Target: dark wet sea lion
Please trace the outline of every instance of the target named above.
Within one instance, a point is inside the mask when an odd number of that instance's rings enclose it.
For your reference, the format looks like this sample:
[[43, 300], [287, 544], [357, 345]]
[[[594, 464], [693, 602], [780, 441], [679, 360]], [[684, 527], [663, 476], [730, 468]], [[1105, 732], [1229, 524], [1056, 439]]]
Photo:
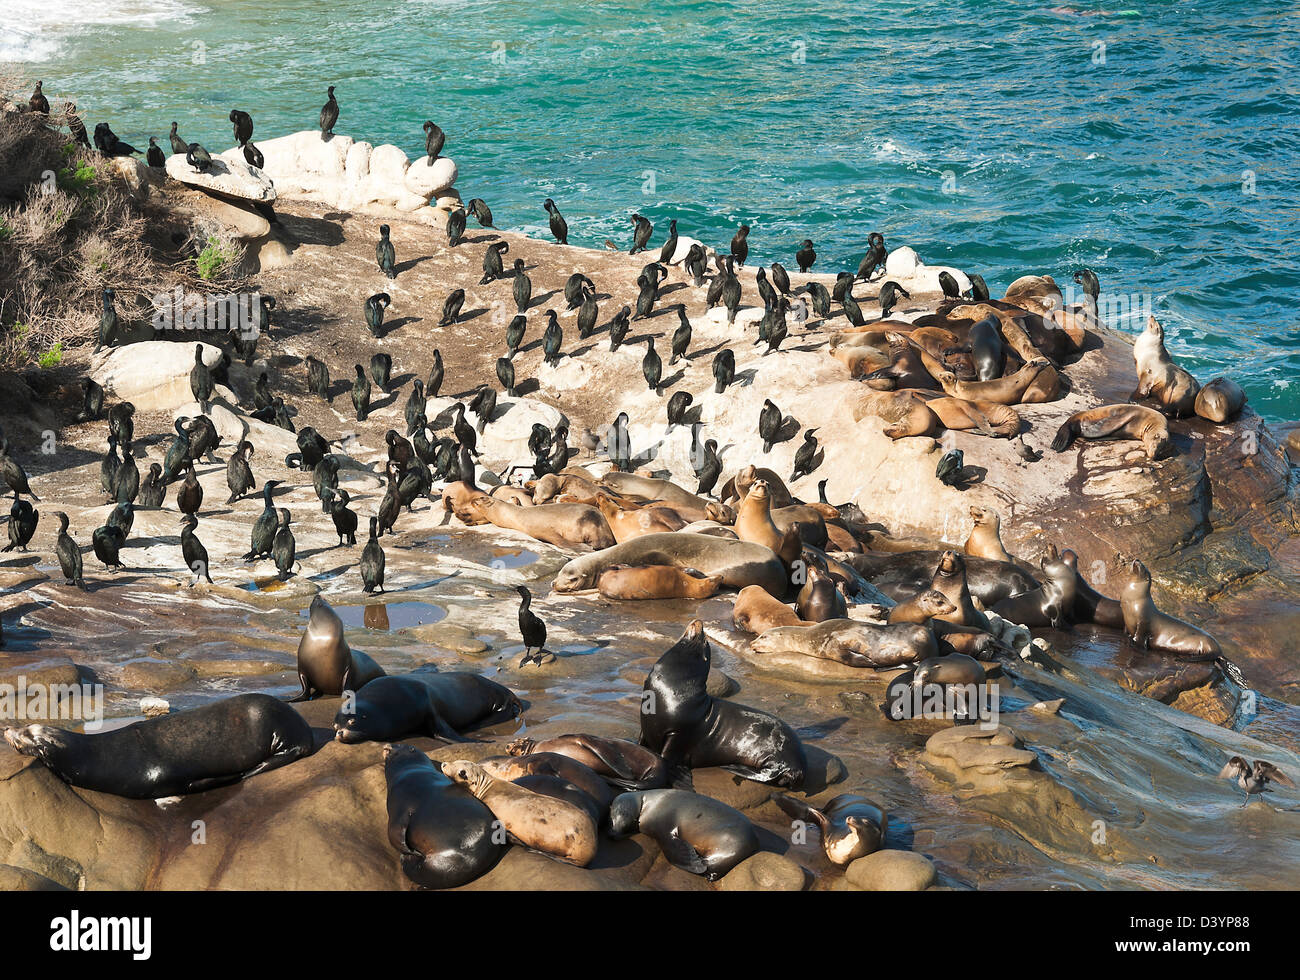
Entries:
[[511, 756], [526, 756], [532, 753], [548, 753], [564, 755], [585, 765], [612, 784], [630, 790], [654, 789], [668, 785], [668, 769], [660, 756], [646, 748], [628, 740], [584, 734], [569, 734], [539, 741], [524, 737], [508, 743], [507, 750]]
[[820, 830], [823, 847], [828, 859], [836, 865], [843, 866], [858, 858], [879, 850], [887, 833], [888, 817], [880, 807], [861, 796], [854, 794], [840, 794], [818, 808], [804, 801], [782, 794], [775, 794], [773, 799], [783, 811], [793, 819], [816, 825]]
[[[925, 550], [893, 553], [873, 552], [843, 556], [842, 560], [856, 570], [891, 599], [903, 601], [931, 588], [936, 568], [945, 552], [934, 550]], [[971, 594], [987, 609], [1001, 599], [1038, 589], [1038, 583], [1027, 570], [1013, 564], [968, 556], [964, 562], [966, 570], [966, 580]]]
[[805, 621], [818, 623], [836, 619], [844, 619], [847, 615], [847, 608], [845, 600], [831, 577], [815, 566], [809, 566], [807, 573], [807, 580], [798, 593], [795, 608], [797, 615]]
[[661, 656], [647, 676], [643, 690], [640, 744], [661, 755], [669, 767], [685, 766], [692, 769], [720, 766], [743, 777], [782, 786], [801, 786], [807, 766], [802, 745], [793, 728], [772, 714], [712, 697], [705, 689], [712, 654], [701, 620], [692, 621], [680, 639]]
[[102, 734], [88, 735], [42, 725], [6, 729], [3, 736], [18, 753], [36, 757], [70, 785], [133, 799], [153, 799], [196, 793], [224, 786], [280, 767], [312, 753], [313, 738], [310, 726], [292, 707], [267, 694], [249, 693], [156, 718], [148, 719]]
[[408, 674], [383, 676], [372, 681], [354, 695], [351, 705], [347, 698], [334, 720], [337, 740], [347, 743], [388, 740], [421, 734], [454, 742], [466, 741], [458, 732], [508, 709], [517, 716], [520, 709], [519, 699], [508, 688], [473, 673], [418, 671]]
[[927, 658], [917, 665], [913, 673], [912, 684], [918, 686], [929, 684], [954, 685], [982, 684], [986, 678], [985, 669], [976, 659], [963, 654], [952, 654], [944, 657]]
[[666, 859], [676, 867], [715, 881], [760, 849], [757, 835], [749, 819], [741, 812], [717, 800], [688, 791], [673, 789], [658, 789], [641, 792], [625, 793], [615, 798], [610, 807], [610, 836], [618, 840], [642, 832], [659, 843]]
[[384, 669], [363, 652], [351, 650], [345, 638], [342, 621], [328, 603], [318, 594], [311, 603], [308, 622], [297, 651], [298, 676], [303, 689], [292, 701], [310, 700], [320, 695], [336, 696], [347, 690], [358, 690], [370, 681], [385, 675]]
[[849, 619], [834, 619], [813, 625], [798, 627], [778, 627], [769, 629], [752, 641], [751, 648], [756, 653], [795, 653], [861, 668], [889, 668], [910, 663], [938, 653], [934, 636], [928, 628], [914, 624], [878, 625]]
[[1038, 589], [999, 601], [991, 610], [1011, 622], [1030, 627], [1048, 627], [1068, 629], [1072, 620], [1075, 598], [1077, 575], [1075, 568], [1059, 557], [1055, 546], [1049, 546], [1048, 553], [1041, 561], [1041, 584]]
[[1051, 445], [1055, 452], [1063, 452], [1079, 437], [1090, 439], [1117, 438], [1141, 441], [1149, 460], [1159, 460], [1172, 453], [1167, 419], [1160, 412], [1144, 406], [1131, 404], [1112, 404], [1078, 412], [1071, 416], [1058, 430]]
[[940, 389], [940, 383], [926, 368], [919, 349], [910, 344], [905, 335], [891, 331], [887, 334], [891, 364], [886, 368], [868, 374], [864, 379], [867, 385], [878, 390], [919, 389]]
[[1072, 550], [1066, 549], [1061, 554], [1061, 560], [1075, 570], [1076, 577], [1075, 588], [1075, 597], [1072, 614], [1072, 618], [1075, 623], [1092, 623], [1121, 629], [1124, 624], [1122, 609], [1118, 600], [1100, 594], [1087, 582], [1078, 570], [1078, 557]]
[[452, 888], [472, 882], [494, 867], [508, 848], [508, 843], [494, 839], [494, 817], [491, 810], [464, 787], [444, 775], [439, 766], [412, 745], [392, 744], [384, 746], [384, 768], [387, 787], [388, 839], [398, 852], [403, 873], [412, 881], [427, 888]]
[[1139, 647], [1173, 655], [1186, 660], [1214, 660], [1223, 656], [1219, 644], [1210, 634], [1191, 624], [1159, 611], [1152, 600], [1150, 591], [1151, 581], [1149, 571], [1140, 560], [1135, 559], [1127, 565], [1130, 577], [1121, 590], [1120, 601], [1125, 634]]
[[1213, 379], [1200, 389], [1193, 404], [1196, 415], [1216, 423], [1222, 424], [1236, 418], [1246, 403], [1246, 394], [1239, 384], [1229, 379], [1221, 376]]
[[936, 618], [952, 623], [988, 630], [989, 624], [986, 616], [974, 606], [967, 579], [965, 557], [950, 549], [944, 552], [940, 558], [931, 583], [931, 588], [944, 594], [956, 607], [955, 611]]

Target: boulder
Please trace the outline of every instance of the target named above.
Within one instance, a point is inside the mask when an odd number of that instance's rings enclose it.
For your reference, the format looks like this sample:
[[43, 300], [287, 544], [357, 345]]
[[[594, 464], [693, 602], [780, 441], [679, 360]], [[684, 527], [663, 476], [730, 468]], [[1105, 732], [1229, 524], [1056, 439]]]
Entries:
[[719, 889], [725, 891], [802, 891], [807, 881], [807, 875], [804, 868], [796, 862], [785, 856], [769, 852], [760, 852], [744, 860], [720, 880]]
[[880, 285], [889, 280], [894, 281], [910, 294], [942, 293], [939, 277], [939, 272], [947, 272], [955, 278], [961, 291], [968, 291], [971, 283], [965, 273], [953, 267], [925, 265], [911, 247], [903, 246], [889, 253], [886, 259], [884, 276], [875, 280]]
[[937, 875], [933, 863], [923, 855], [910, 851], [882, 850], [857, 859], [850, 863], [846, 871], [846, 879], [857, 888], [872, 891], [922, 891], [936, 883]]
[[[131, 401], [138, 410], [169, 410], [194, 401], [188, 380], [195, 358], [194, 341], [146, 341], [103, 351], [92, 360], [91, 376], [101, 386], [112, 401]], [[203, 361], [211, 368], [221, 359], [221, 350], [216, 346], [204, 344]]]
[[932, 735], [927, 741], [925, 751], [932, 760], [950, 763], [946, 768], [962, 770], [972, 769], [979, 773], [989, 774], [1018, 767], [1030, 766], [1036, 762], [1036, 756], [1033, 752], [1023, 749], [1019, 740], [1009, 728], [1000, 725], [995, 728], [986, 728], [981, 725], [963, 725], [946, 729]]
[[458, 174], [457, 166], [449, 157], [440, 157], [431, 163], [426, 155], [411, 163], [405, 173], [405, 186], [411, 193], [423, 197], [426, 201], [441, 195], [453, 187]]
[[215, 157], [209, 170], [205, 172], [197, 171], [187, 163], [184, 156], [177, 154], [167, 157], [166, 168], [168, 176], [181, 183], [231, 198], [259, 202], [271, 202], [277, 199], [276, 187], [266, 175], [245, 163], [241, 151], [238, 157], [228, 154]]
[[[530, 464], [534, 459], [527, 447], [533, 424], [542, 423], [552, 430], [562, 421], [567, 422], [567, 418], [555, 407], [531, 398], [520, 397], [514, 399], [502, 398], [498, 401], [493, 418], [478, 436], [477, 448], [489, 460], [510, 464]], [[455, 404], [455, 399], [440, 396], [428, 399], [426, 406], [426, 417], [432, 426], [437, 423], [448, 429], [452, 421], [449, 409]], [[475, 414], [467, 411], [466, 420], [476, 426], [479, 420]], [[571, 434], [570, 445], [574, 442]]]

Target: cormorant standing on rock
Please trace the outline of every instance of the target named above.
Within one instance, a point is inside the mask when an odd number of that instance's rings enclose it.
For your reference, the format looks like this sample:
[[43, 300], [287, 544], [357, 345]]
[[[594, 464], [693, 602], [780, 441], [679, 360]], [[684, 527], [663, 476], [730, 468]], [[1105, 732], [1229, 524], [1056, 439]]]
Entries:
[[568, 228], [567, 223], [552, 199], [548, 197], [544, 202], [544, 209], [548, 212], [550, 229], [559, 244], [567, 245]]
[[527, 323], [526, 317], [522, 314], [517, 314], [506, 327], [506, 345], [508, 357], [512, 359], [517, 352], [525, 335]]
[[789, 277], [785, 268], [779, 263], [773, 262], [770, 267], [771, 271], [771, 282], [781, 294], [788, 296], [791, 292]]
[[671, 342], [671, 352], [670, 365], [675, 364], [679, 358], [683, 357], [688, 351], [692, 335], [692, 328], [686, 313], [685, 304], [677, 304], [676, 310], [680, 323], [674, 332]]
[[814, 249], [814, 245], [813, 241], [809, 239], [804, 239], [800, 248], [796, 253], [796, 259], [800, 273], [807, 273], [816, 262], [817, 254]]
[[190, 388], [202, 411], [206, 413], [208, 409], [208, 403], [213, 391], [214, 385], [210, 369], [205, 364], [202, 344], [195, 344], [195, 362], [190, 374]]
[[173, 121], [170, 127], [169, 138], [173, 154], [180, 155], [186, 155], [188, 148], [188, 144], [183, 139], [179, 137], [177, 130], [177, 122]]
[[384, 321], [385, 312], [391, 301], [389, 294], [380, 292], [367, 298], [364, 305], [364, 314], [369, 331], [373, 336], [378, 337]]
[[465, 406], [458, 401], [454, 407], [453, 434], [462, 447], [466, 449], [476, 457], [480, 455], [476, 449], [477, 438], [475, 429], [465, 421]]
[[249, 461], [254, 452], [254, 448], [251, 442], [245, 440], [240, 443], [227, 462], [227, 483], [231, 492], [226, 504], [231, 504], [240, 499], [256, 485]]
[[440, 349], [435, 349], [433, 353], [433, 362], [430, 368], [425, 385], [425, 398], [438, 398], [445, 376], [445, 370]]
[[868, 235], [868, 249], [857, 270], [856, 279], [869, 280], [872, 274], [876, 269], [884, 266], [887, 254], [883, 236], [876, 231]]
[[333, 402], [329, 392], [330, 382], [328, 368], [323, 362], [308, 354], [305, 360], [308, 390], [312, 393], [328, 401]]
[[[861, 326], [867, 323], [859, 305], [852, 294], [851, 282], [849, 288], [845, 290], [841, 302], [843, 312], [853, 326]], [[888, 314], [882, 311], [883, 317]]]
[[810, 428], [805, 431], [804, 442], [795, 454], [794, 467], [791, 478], [791, 482], [809, 474], [817, 468], [814, 461], [818, 446], [818, 441], [815, 436], [816, 428]]
[[245, 561], [258, 559], [271, 553], [277, 525], [277, 515], [272, 501], [273, 488], [281, 483], [277, 480], [269, 480], [264, 483], [262, 494], [264, 503], [263, 511], [256, 519], [251, 530], [251, 549], [244, 557]]
[[260, 170], [265, 168], [264, 156], [258, 147], [250, 141], [242, 147], [243, 155], [249, 166]]
[[430, 165], [438, 158], [445, 144], [445, 134], [437, 125], [430, 120], [426, 120], [422, 128], [426, 135], [426, 154]]
[[468, 213], [474, 217], [481, 227], [488, 228], [493, 227], [493, 217], [489, 207], [481, 198], [472, 198], [468, 203], [467, 207]]
[[250, 114], [234, 108], [229, 115], [229, 120], [233, 125], [234, 140], [241, 148], [250, 141], [253, 133], [253, 122]]
[[645, 250], [652, 235], [653, 231], [652, 223], [640, 214], [633, 214], [630, 220], [634, 225], [634, 239], [632, 248], [629, 250], [629, 254], [636, 254]]
[[796, 291], [796, 295], [806, 293], [810, 296], [813, 312], [822, 319], [828, 319], [831, 314], [831, 295], [822, 284], [815, 282], [809, 282]]
[[648, 337], [647, 342], [647, 349], [642, 362], [642, 372], [649, 389], [655, 392], [656, 396], [661, 396], [660, 385], [662, 377], [662, 363], [661, 359], [655, 350], [653, 337]]
[[666, 265], [670, 263], [676, 252], [679, 238], [677, 230], [677, 219], [671, 219], [669, 233], [668, 237], [661, 248], [659, 258], [659, 262]]
[[188, 145], [186, 152], [186, 163], [197, 171], [206, 173], [212, 165], [212, 158], [208, 151], [196, 142]]
[[119, 550], [125, 546], [126, 534], [121, 528], [111, 524], [107, 524], [96, 529], [92, 535], [92, 548], [96, 556], [106, 568], [110, 568], [115, 571], [124, 567], [119, 559]]
[[561, 348], [563, 337], [563, 333], [556, 314], [554, 310], [546, 310], [547, 325], [543, 335], [543, 348], [545, 363], [553, 367], [558, 364], [561, 354]]
[[631, 455], [630, 438], [627, 428], [629, 418], [626, 412], [620, 412], [616, 418], [611, 428], [607, 443], [607, 454], [617, 470], [625, 472], [629, 472], [631, 468]]
[[642, 319], [648, 317], [653, 311], [653, 307], [657, 292], [657, 285], [650, 278], [643, 274], [638, 277], [636, 281], [640, 288], [636, 305], [636, 311], [632, 319]]
[[482, 267], [484, 274], [479, 283], [480, 285], [484, 285], [504, 277], [504, 267], [502, 259], [502, 255], [508, 252], [509, 246], [506, 241], [491, 243], [485, 251]]
[[166, 487], [161, 478], [162, 466], [157, 463], [152, 463], [146, 476], [142, 482], [137, 498], [137, 502], [140, 507], [156, 508], [161, 506], [165, 497]]
[[39, 512], [29, 503], [21, 499], [15, 490], [8, 528], [9, 544], [0, 551], [8, 552], [16, 549], [26, 552], [28, 544], [34, 535], [39, 519]]
[[96, 147], [105, 155], [110, 157], [121, 156], [130, 156], [140, 152], [136, 148], [120, 140], [113, 132], [110, 126], [106, 123], [98, 123], [95, 128], [93, 139]]
[[146, 162], [149, 167], [156, 169], [160, 169], [165, 168], [166, 159], [164, 153], [158, 145], [155, 137], [149, 137], [149, 145], [146, 152]]
[[541, 664], [547, 636], [546, 624], [530, 610], [532, 595], [526, 587], [522, 585], [515, 587], [521, 598], [521, 604], [518, 615], [518, 619], [521, 635], [526, 648], [524, 655], [520, 662], [520, 668], [530, 662]]
[[946, 300], [958, 299], [961, 298], [961, 291], [956, 279], [948, 271], [940, 271], [938, 275], [938, 281], [944, 296]]
[[50, 109], [48, 100], [43, 93], [43, 81], [38, 80], [35, 85], [34, 91], [29, 100], [29, 108], [31, 112], [48, 115]]
[[724, 349], [714, 356], [712, 364], [712, 373], [715, 380], [715, 393], [721, 394], [734, 378], [735, 370], [735, 355], [730, 349]]
[[102, 309], [96, 347], [94, 352], [98, 353], [103, 347], [112, 345], [115, 338], [118, 321], [114, 303], [115, 292], [110, 286], [102, 291]]
[[352, 387], [351, 394], [355, 412], [356, 421], [361, 422], [366, 421], [368, 415], [371, 391], [371, 386], [362, 366], [358, 363], [355, 367], [355, 379]]
[[758, 428], [759, 434], [763, 441], [763, 453], [769, 453], [773, 443], [780, 430], [782, 422], [782, 414], [780, 410], [769, 398], [764, 404], [760, 412]]
[[942, 484], [962, 490], [961, 485], [973, 479], [975, 475], [974, 468], [964, 466], [964, 452], [960, 449], [955, 449], [945, 453], [940, 459], [937, 465], [935, 474]]
[[727, 311], [729, 325], [734, 324], [736, 313], [739, 307], [742, 291], [740, 282], [734, 272], [732, 260], [728, 260], [726, 264], [721, 292], [721, 299]]
[[610, 351], [615, 352], [622, 344], [630, 330], [630, 319], [631, 309], [625, 305], [610, 323]]
[[532, 292], [532, 285], [531, 280], [524, 271], [525, 263], [522, 258], [517, 258], [513, 265], [514, 274], [513, 293], [518, 313], [525, 313], [528, 308]]
[[214, 584], [210, 574], [208, 553], [205, 547], [198, 539], [194, 532], [198, 525], [198, 519], [192, 514], [185, 514], [181, 520], [180, 542], [184, 561], [192, 576], [190, 583], [191, 588], [203, 578], [210, 584]]
[[335, 96], [335, 85], [329, 85], [327, 92], [328, 100], [320, 110], [319, 125], [323, 140], [328, 136], [333, 136], [333, 128], [339, 117], [339, 106]]
[[120, 444], [133, 442], [133, 419], [135, 408], [132, 402], [121, 402], [111, 408], [108, 415], [109, 432], [117, 438]]
[[591, 286], [594, 290], [594, 285], [588, 277], [580, 272], [575, 272], [565, 281], [564, 294], [566, 305], [566, 310], [573, 310], [581, 304], [586, 294], [586, 287]]
[[112, 499], [114, 493], [117, 471], [120, 465], [120, 460], [117, 450], [118, 439], [111, 432], [108, 438], [108, 450], [105, 457], [101, 463], [101, 487], [106, 496]]
[[417, 378], [413, 382], [411, 391], [404, 408], [404, 420], [406, 424], [406, 430], [408, 434], [414, 430], [417, 418], [422, 417], [425, 412], [426, 399], [424, 382]]
[[392, 365], [392, 360], [390, 355], [384, 352], [378, 352], [372, 356], [369, 367], [371, 376], [377, 386], [385, 393], [389, 393]]
[[465, 210], [457, 208], [448, 214], [446, 226], [446, 232], [449, 246], [454, 247], [462, 241], [466, 227], [467, 216]]
[[70, 132], [76, 143], [88, 149], [92, 147], [83, 121], [77, 113], [77, 105], [73, 102], [66, 102], [64, 111], [68, 124]]
[[584, 289], [582, 302], [576, 320], [580, 339], [586, 339], [593, 332], [599, 312], [598, 306], [595, 300], [595, 289]]
[[746, 224], [740, 224], [736, 234], [731, 241], [730, 254], [736, 266], [743, 267], [749, 252], [747, 238], [750, 231], [750, 226]]
[[377, 513], [378, 521], [378, 536], [382, 536], [386, 531], [392, 533], [395, 522], [400, 513], [401, 503], [398, 493], [398, 467], [390, 461], [386, 467], [387, 485], [385, 493], [380, 502]]
[[697, 473], [698, 480], [697, 495], [711, 494], [722, 471], [722, 465], [721, 460], [717, 453], [717, 440], [710, 439], [705, 442], [703, 458]]
[[686, 412], [693, 400], [693, 396], [688, 391], [677, 391], [670, 399], [667, 406], [667, 420], [669, 433], [677, 425], [682, 423]]
[[339, 546], [356, 544], [356, 532], [358, 525], [358, 518], [355, 512], [349, 510], [350, 496], [346, 489], [338, 489], [330, 513], [337, 533], [339, 537]]
[[379, 540], [377, 531], [378, 519], [373, 515], [369, 520], [369, 538], [363, 550], [360, 562], [360, 568], [363, 584], [363, 592], [368, 595], [377, 592], [384, 592], [383, 586], [385, 569], [385, 555]]
[[971, 297], [974, 302], [988, 302], [990, 298], [990, 294], [987, 284], [982, 276], [977, 273], [968, 274], [968, 278], [971, 283]]
[[891, 279], [881, 287], [879, 300], [881, 307], [881, 319], [888, 318], [890, 314], [897, 304], [899, 295], [911, 299], [910, 294]]
[[198, 416], [189, 420], [186, 429], [188, 433], [188, 458], [196, 461], [205, 457], [209, 463], [217, 462], [212, 455], [213, 450], [220, 444], [220, 437], [212, 421], [206, 416]]
[[515, 384], [515, 374], [513, 363], [509, 357], [499, 357], [496, 363], [496, 375], [508, 397], [516, 397]]
[[765, 309], [770, 310], [774, 304], [776, 293], [771, 284], [767, 281], [766, 270], [760, 266], [755, 273], [755, 284], [760, 297], [764, 305]]
[[130, 442], [126, 442], [122, 448], [122, 461], [117, 470], [114, 481], [112, 495], [114, 501], [119, 503], [126, 502], [133, 502], [138, 494], [140, 483], [140, 477]]
[[189, 460], [186, 478], [178, 490], [176, 500], [178, 509], [187, 514], [195, 514], [201, 505], [203, 496], [203, 489], [197, 478], [193, 460]]
[[84, 589], [82, 552], [68, 531], [69, 519], [65, 512], [57, 512], [55, 516], [60, 521], [55, 550], [66, 584]]
[[490, 422], [495, 412], [496, 404], [496, 392], [490, 385], [484, 384], [480, 388], [470, 403], [469, 410], [479, 416], [478, 432], [482, 433], [487, 423]]
[[296, 549], [296, 541], [290, 528], [291, 516], [289, 509], [280, 508], [278, 512], [278, 521], [272, 548], [272, 553], [277, 567], [279, 580], [284, 581], [292, 576]]
[[102, 387], [88, 376], [80, 382], [83, 393], [83, 407], [76, 419], [77, 422], [96, 420], [100, 418], [103, 410], [104, 392]]
[[269, 379], [266, 372], [262, 372], [255, 384], [253, 403], [256, 410], [260, 411], [269, 407], [273, 404], [274, 397], [271, 393], [269, 387]]
[[40, 498], [30, 489], [28, 477], [24, 469], [19, 462], [10, 455], [7, 440], [0, 438], [0, 473], [11, 490], [31, 497], [35, 501], [39, 502]]
[[457, 289], [450, 293], [445, 301], [441, 318], [438, 326], [447, 326], [455, 324], [459, 315], [465, 299], [465, 290]]
[[379, 229], [380, 239], [376, 246], [376, 255], [378, 266], [385, 276], [391, 280], [396, 278], [395, 263], [395, 250], [390, 239], [390, 227], [386, 224], [382, 224]]

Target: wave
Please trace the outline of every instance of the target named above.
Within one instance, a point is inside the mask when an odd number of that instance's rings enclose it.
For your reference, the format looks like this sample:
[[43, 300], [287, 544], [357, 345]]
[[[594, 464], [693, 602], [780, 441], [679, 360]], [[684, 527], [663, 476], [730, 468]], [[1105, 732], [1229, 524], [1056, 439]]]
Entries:
[[6, 0], [0, 7], [0, 62], [43, 62], [59, 57], [65, 42], [86, 27], [140, 26], [151, 27], [164, 22], [186, 20], [204, 9], [184, 0], [100, 0], [92, 6], [81, 0]]

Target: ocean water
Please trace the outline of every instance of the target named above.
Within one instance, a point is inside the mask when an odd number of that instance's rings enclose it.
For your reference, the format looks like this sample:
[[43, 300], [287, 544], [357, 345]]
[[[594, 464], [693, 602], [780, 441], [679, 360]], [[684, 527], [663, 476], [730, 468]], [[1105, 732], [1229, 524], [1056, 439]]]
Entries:
[[446, 130], [462, 196], [486, 198], [500, 227], [545, 233], [544, 197], [554, 197], [569, 222], [573, 244], [630, 243], [632, 212], [651, 218], [660, 242], [672, 216], [683, 233], [723, 245], [741, 220], [752, 225], [752, 257], [788, 264], [805, 236], [816, 243], [819, 271], [854, 268], [873, 229], [937, 262], [981, 273], [996, 293], [1021, 273], [1052, 273], [1062, 284], [1083, 264], [1097, 271], [1116, 327], [1137, 330], [1150, 310], [1165, 323], [1174, 355], [1204, 380], [1223, 372], [1243, 383], [1255, 408], [1272, 420], [1300, 419], [1300, 319], [1296, 286], [1300, 245], [1300, 12], [1290, 3], [1116, 1], [1105, 8], [978, 0], [868, 5], [838, 0], [786, 5], [771, 0], [511, 3], [492, 0], [5, 0], [0, 6], [0, 61], [17, 60], [49, 93], [76, 97], [90, 125], [106, 119], [123, 139], [142, 147], [176, 120], [183, 135], [215, 150], [230, 145], [230, 108], [252, 112], [257, 139], [315, 126], [328, 83], [338, 86], [341, 133], [422, 154], [424, 118]]

